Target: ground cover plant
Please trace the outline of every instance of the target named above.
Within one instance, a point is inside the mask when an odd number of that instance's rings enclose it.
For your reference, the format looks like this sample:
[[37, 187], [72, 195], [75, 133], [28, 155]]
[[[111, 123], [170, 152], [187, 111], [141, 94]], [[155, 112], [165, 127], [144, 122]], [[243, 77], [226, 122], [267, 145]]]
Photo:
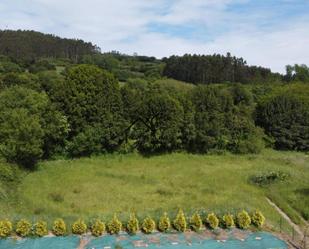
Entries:
[[[279, 199], [278, 205], [296, 222], [301, 223], [300, 217], [307, 209], [308, 196], [299, 191], [307, 188], [309, 159], [306, 154], [298, 152], [279, 152], [271, 150], [267, 150], [259, 155], [246, 155], [238, 156], [229, 154], [223, 155], [197, 155], [178, 153], [147, 158], [137, 154], [103, 156], [73, 160], [59, 160], [42, 163], [37, 171], [32, 172], [24, 176], [13, 193], [5, 193], [8, 198], [0, 200], [2, 218], [14, 219], [20, 216], [31, 219], [35, 217], [45, 218], [52, 223], [56, 218], [61, 217], [72, 223], [80, 217], [91, 219], [93, 215], [101, 215], [106, 222], [108, 231], [109, 224], [113, 217], [114, 212], [118, 212], [119, 218], [125, 222], [129, 220], [127, 210], [138, 210], [139, 215], [144, 216], [150, 215], [154, 218], [159, 219], [165, 211], [176, 212], [177, 206], [182, 208], [189, 214], [187, 221], [194, 214], [194, 210], [203, 209], [215, 212], [219, 215], [235, 211], [233, 214], [244, 209], [251, 213], [256, 209], [261, 210], [268, 219], [268, 223], [278, 226], [279, 216], [276, 211], [269, 206], [266, 197], [270, 197], [275, 200]], [[289, 173], [290, 177], [284, 182], [279, 181], [264, 187], [252, 184], [249, 180], [251, 176], [267, 170], [280, 170]], [[63, 197], [63, 201], [59, 202], [50, 197], [51, 193], [57, 193]], [[163, 227], [169, 228], [167, 220], [161, 222]], [[114, 226], [117, 233], [117, 222], [113, 222], [110, 228]]]

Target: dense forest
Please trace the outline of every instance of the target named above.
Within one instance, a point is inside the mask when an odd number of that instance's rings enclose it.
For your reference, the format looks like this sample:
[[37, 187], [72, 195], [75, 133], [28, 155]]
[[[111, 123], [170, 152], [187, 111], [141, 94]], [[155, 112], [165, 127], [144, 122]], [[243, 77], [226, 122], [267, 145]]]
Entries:
[[96, 154], [117, 152], [122, 153], [137, 151], [144, 154], [164, 153], [181, 150], [196, 153], [259, 153], [265, 146], [283, 150], [309, 151], [309, 68], [304, 65], [287, 66], [287, 75], [281, 75], [261, 67], [247, 66], [245, 60], [229, 55], [185, 55], [181, 57], [172, 56], [161, 60], [153, 57], [121, 54], [117, 52], [101, 53], [97, 46], [78, 40], [65, 39], [32, 31], [1, 31], [0, 39], [0, 154], [9, 162], [20, 164], [27, 168], [33, 168], [39, 160], [60, 157], [78, 157]]

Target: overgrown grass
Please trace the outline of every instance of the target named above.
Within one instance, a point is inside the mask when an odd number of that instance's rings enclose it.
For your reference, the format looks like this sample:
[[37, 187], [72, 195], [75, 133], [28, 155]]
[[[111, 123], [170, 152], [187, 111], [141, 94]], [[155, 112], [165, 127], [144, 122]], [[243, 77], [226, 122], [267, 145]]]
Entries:
[[[265, 197], [269, 196], [283, 208], [295, 222], [301, 223], [297, 217], [308, 208], [308, 195], [302, 193], [308, 189], [309, 175], [309, 157], [303, 153], [266, 151], [259, 155], [196, 155], [177, 153], [146, 158], [136, 154], [124, 155], [111, 155], [73, 160], [59, 160], [40, 163], [39, 170], [28, 174], [18, 186], [14, 201], [7, 210], [1, 209], [1, 215], [14, 219], [25, 217], [32, 219], [39, 217], [50, 221], [57, 217], [62, 217], [71, 222], [78, 217], [89, 219], [97, 216], [108, 221], [114, 212], [119, 212], [120, 218], [125, 220], [131, 211], [136, 211], [140, 218], [149, 214], [156, 218], [165, 211], [169, 211], [170, 215], [174, 215], [178, 208], [182, 208], [189, 214], [196, 210], [214, 211], [219, 214], [245, 209], [249, 211], [260, 209], [268, 219], [269, 223], [278, 228], [280, 216], [267, 202]], [[253, 175], [270, 170], [279, 170], [289, 174], [290, 178], [285, 181], [272, 184], [266, 187], [259, 187], [250, 183], [248, 179]], [[4, 207], [2, 198], [0, 207]], [[292, 212], [288, 210], [287, 205]]]

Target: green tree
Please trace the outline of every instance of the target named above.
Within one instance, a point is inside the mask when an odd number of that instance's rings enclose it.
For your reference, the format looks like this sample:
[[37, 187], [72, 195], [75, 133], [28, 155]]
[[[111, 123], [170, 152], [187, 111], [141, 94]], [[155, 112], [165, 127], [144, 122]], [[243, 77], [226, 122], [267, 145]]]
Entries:
[[30, 89], [14, 86], [0, 93], [0, 152], [8, 161], [17, 163], [29, 168], [33, 167], [38, 160], [43, 156], [49, 157], [55, 150], [56, 146], [63, 144], [68, 130], [66, 119], [62, 114], [55, 110], [52, 104], [49, 100], [46, 94], [37, 92]]

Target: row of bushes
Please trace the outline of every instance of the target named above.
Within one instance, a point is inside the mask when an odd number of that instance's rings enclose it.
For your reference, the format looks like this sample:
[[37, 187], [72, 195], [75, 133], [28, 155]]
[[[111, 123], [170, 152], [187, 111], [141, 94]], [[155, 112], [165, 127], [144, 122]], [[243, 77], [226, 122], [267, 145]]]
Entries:
[[[124, 228], [122, 223], [115, 214], [112, 220], [106, 224], [98, 218], [88, 226], [81, 218], [74, 222], [71, 228], [73, 234], [81, 235], [87, 232], [89, 228], [93, 236], [100, 236], [107, 231], [109, 234], [119, 234], [120, 231], [125, 230], [130, 234], [135, 234], [140, 230], [147, 234], [154, 232], [156, 228], [161, 232], [168, 232], [173, 228], [180, 232], [184, 232], [189, 228], [195, 231], [199, 231], [203, 227], [204, 223], [209, 229], [217, 229], [219, 226], [228, 229], [236, 226], [242, 229], [247, 229], [252, 224], [261, 229], [266, 219], [260, 211], [256, 211], [249, 215], [246, 211], [242, 211], [237, 214], [236, 218], [231, 214], [227, 214], [219, 218], [213, 213], [208, 214], [204, 221], [198, 212], [194, 213], [188, 220], [183, 211], [180, 209], [172, 223], [165, 212], [156, 225], [155, 220], [150, 217], [145, 218], [141, 224], [134, 214], [131, 214], [129, 220]], [[15, 231], [17, 235], [22, 237], [31, 236], [36, 236], [41, 237], [48, 234], [48, 227], [46, 221], [39, 221], [33, 225], [27, 220], [23, 219], [17, 222]], [[57, 236], [62, 236], [67, 234], [67, 227], [63, 219], [56, 219], [53, 224], [52, 229], [52, 233]], [[11, 222], [7, 220], [2, 220], [0, 223], [0, 237], [4, 238], [10, 236], [13, 232], [13, 226]]]

